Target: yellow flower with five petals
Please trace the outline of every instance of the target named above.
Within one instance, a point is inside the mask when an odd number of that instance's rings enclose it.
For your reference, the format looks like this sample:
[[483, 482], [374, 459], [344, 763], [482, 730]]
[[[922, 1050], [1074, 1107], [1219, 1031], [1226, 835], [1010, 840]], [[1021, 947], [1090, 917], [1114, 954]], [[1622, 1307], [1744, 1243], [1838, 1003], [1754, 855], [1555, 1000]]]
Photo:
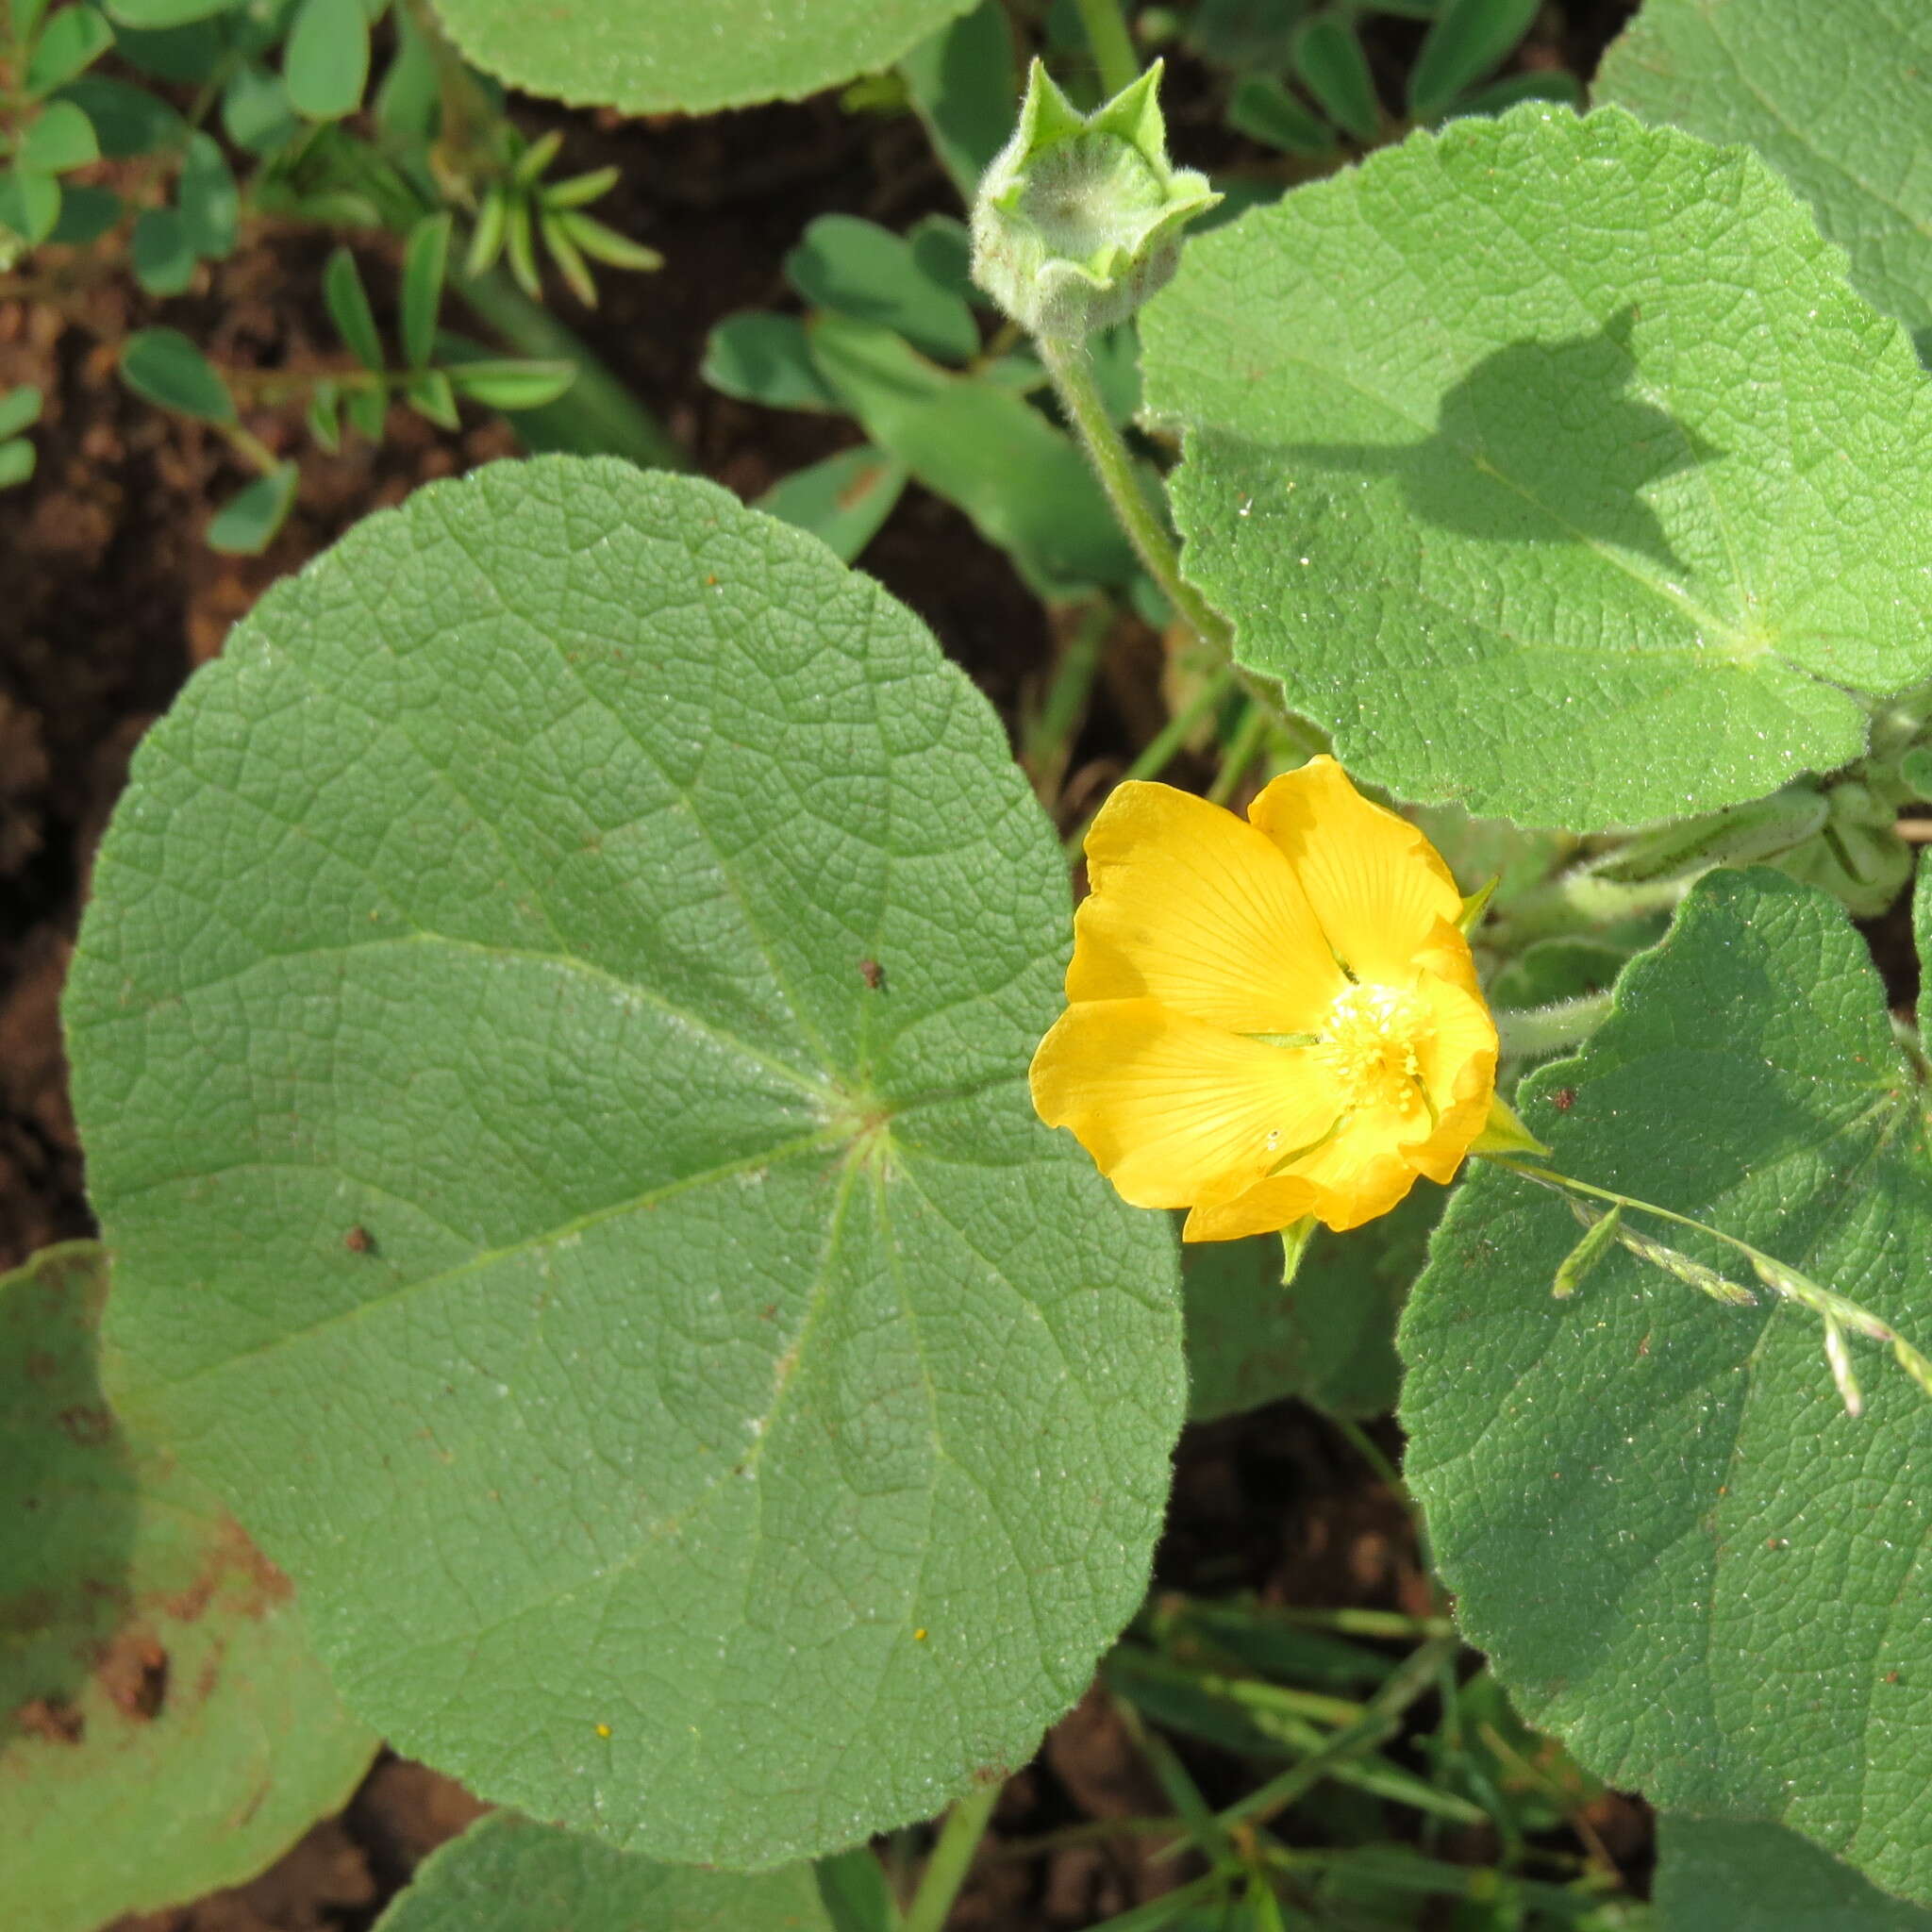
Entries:
[[1446, 1184], [1490, 1121], [1499, 1041], [1458, 921], [1464, 902], [1448, 869], [1418, 827], [1361, 797], [1335, 760], [1323, 756], [1268, 784], [1242, 819], [1195, 796], [1158, 783], [1124, 783], [1112, 793], [1086, 837], [1091, 892], [1077, 911], [1065, 1011], [1039, 1046], [1030, 1070], [1034, 1106], [1047, 1124], [1069, 1126], [1126, 1201], [1146, 1208], [1191, 1208], [1183, 1239], [1208, 1241], [1277, 1230], [1312, 1216], [1340, 1231], [1393, 1208], [1420, 1175]]

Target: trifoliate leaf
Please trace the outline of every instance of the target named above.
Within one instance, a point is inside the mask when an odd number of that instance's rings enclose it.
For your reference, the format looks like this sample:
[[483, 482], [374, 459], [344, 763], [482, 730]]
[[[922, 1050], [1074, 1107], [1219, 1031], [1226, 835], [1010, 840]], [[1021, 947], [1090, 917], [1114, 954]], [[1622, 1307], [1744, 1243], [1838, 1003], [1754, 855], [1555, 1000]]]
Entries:
[[6, 1922], [31, 1932], [90, 1932], [125, 1912], [151, 1910], [254, 1875], [314, 1822], [344, 1801], [375, 1751], [375, 1736], [345, 1715], [310, 1647], [290, 1589], [203, 1485], [179, 1467], [172, 1446], [124, 1430], [100, 1391], [97, 1328], [108, 1274], [105, 1250], [92, 1242], [54, 1246], [0, 1280], [0, 1836], [8, 1845]]
[[655, 1856], [751, 1868], [851, 1844], [1023, 1761], [1141, 1597], [1183, 1397], [1174, 1243], [1164, 1223], [1122, 1208], [1075, 1146], [1034, 1119], [1024, 1069], [1059, 1000], [1070, 910], [1059, 851], [989, 708], [906, 610], [811, 539], [700, 482], [551, 458], [424, 490], [273, 590], [146, 741], [99, 860], [66, 1008], [92, 1193], [121, 1270], [112, 1318], [128, 1413], [167, 1429], [296, 1580], [342, 1693], [395, 1743], [496, 1798]]
[[1174, 490], [1187, 572], [1237, 624], [1237, 655], [1331, 731], [1349, 768], [1403, 794], [1577, 831], [1678, 816], [1763, 795], [1803, 769], [1829, 770], [1863, 750], [1867, 713], [1855, 693], [1893, 691], [1932, 673], [1932, 395], [1902, 333], [1844, 286], [1839, 258], [1787, 187], [1755, 158], [1606, 110], [1585, 118], [1532, 106], [1411, 140], [1199, 240], [1144, 322], [1149, 410], [1185, 427], [1187, 459]]
[[[1760, 1290], [1757, 1307], [1725, 1308], [1625, 1252], [1611, 1252], [1568, 1301], [1549, 1290], [1578, 1228], [1565, 1203], [1524, 1178], [1482, 1166], [1454, 1197], [1402, 1322], [1408, 1468], [1461, 1617], [1524, 1713], [1614, 1785], [1641, 1788], [1660, 1807], [1786, 1824], [1895, 1892], [1932, 1902], [1932, 1802], [1924, 1774], [1924, 1738], [1932, 1715], [1932, 1627], [1921, 1614], [1925, 1557], [1924, 1471], [1932, 1460], [1932, 1402], [1875, 1344], [1851, 1344], [1868, 1406], [1850, 1420], [1833, 1389], [1817, 1319]], [[1883, 991], [1857, 931], [1831, 900], [1775, 873], [1718, 871], [1692, 889], [1666, 941], [1624, 973], [1612, 1013], [1577, 1058], [1544, 1068], [1525, 1082], [1524, 1109], [1556, 1170], [1720, 1226], [1925, 1341], [1932, 1200], [1920, 1095], [1892, 1038]], [[1740, 1259], [1702, 1236], [1626, 1208], [1623, 1224], [1732, 1274]]]

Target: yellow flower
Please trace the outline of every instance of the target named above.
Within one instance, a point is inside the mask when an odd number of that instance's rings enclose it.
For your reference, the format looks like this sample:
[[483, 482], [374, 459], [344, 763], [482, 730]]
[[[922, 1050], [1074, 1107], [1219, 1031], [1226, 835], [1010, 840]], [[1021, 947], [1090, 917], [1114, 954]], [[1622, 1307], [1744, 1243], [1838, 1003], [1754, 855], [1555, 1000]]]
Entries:
[[1417, 827], [1362, 798], [1335, 760], [1323, 756], [1272, 782], [1251, 804], [1248, 820], [1164, 784], [1124, 783], [1109, 797], [1085, 841], [1091, 891], [1077, 912], [1066, 1010], [1041, 1043], [1030, 1069], [1034, 1105], [1046, 1124], [1070, 1127], [1127, 1202], [1152, 1208], [1191, 1208], [1183, 1239], [1208, 1241], [1275, 1230], [1312, 1215], [1336, 1230], [1354, 1227], [1394, 1208], [1421, 1174], [1446, 1184], [1490, 1118], [1499, 1044], [1458, 921], [1463, 900], [1446, 866]]

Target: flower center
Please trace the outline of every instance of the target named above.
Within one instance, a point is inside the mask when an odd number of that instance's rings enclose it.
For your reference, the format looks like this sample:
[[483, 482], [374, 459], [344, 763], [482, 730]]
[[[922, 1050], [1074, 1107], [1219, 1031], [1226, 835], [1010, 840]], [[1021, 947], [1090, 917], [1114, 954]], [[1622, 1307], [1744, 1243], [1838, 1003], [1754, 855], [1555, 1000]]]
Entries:
[[1357, 983], [1336, 997], [1313, 1051], [1336, 1076], [1349, 1109], [1384, 1104], [1405, 1113], [1421, 1110], [1428, 1105], [1421, 1083], [1418, 1046], [1429, 1038], [1432, 1018], [1425, 1003], [1414, 994], [1382, 985]]

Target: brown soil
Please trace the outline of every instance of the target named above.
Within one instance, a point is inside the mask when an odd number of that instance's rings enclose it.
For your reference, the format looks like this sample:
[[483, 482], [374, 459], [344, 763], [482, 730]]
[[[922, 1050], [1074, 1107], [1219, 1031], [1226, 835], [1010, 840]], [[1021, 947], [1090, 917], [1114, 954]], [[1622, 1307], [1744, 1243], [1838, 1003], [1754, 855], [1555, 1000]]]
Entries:
[[[263, 558], [221, 558], [201, 541], [212, 508], [246, 480], [219, 437], [136, 402], [114, 375], [115, 348], [131, 329], [165, 319], [229, 369], [316, 368], [335, 355], [318, 293], [325, 240], [264, 225], [189, 295], [156, 306], [125, 276], [57, 265], [33, 302], [0, 302], [0, 389], [32, 382], [46, 395], [34, 483], [0, 495], [0, 1267], [53, 1241], [92, 1233], [60, 1049], [57, 1005], [93, 852], [141, 734], [263, 591], [375, 508], [514, 448], [503, 425], [487, 421], [446, 434], [398, 409], [379, 448], [356, 441], [335, 458], [307, 449], [296, 512]], [[828, 97], [698, 123], [637, 124], [520, 104], [525, 125], [565, 128], [564, 167], [622, 169], [608, 218], [662, 252], [671, 266], [656, 277], [609, 275], [595, 315], [558, 295], [558, 307], [714, 477], [748, 499], [783, 475], [857, 439], [851, 425], [828, 417], [776, 414], [713, 394], [696, 376], [706, 331], [732, 309], [787, 304], [778, 264], [812, 215], [840, 208], [899, 225], [953, 199], [911, 121], [846, 114]], [[1243, 1587], [1275, 1602], [1426, 1610], [1429, 1593], [1405, 1512], [1335, 1432], [1308, 1411], [1286, 1405], [1189, 1433], [1157, 1582], [1209, 1594]], [[1016, 1932], [1083, 1926], [1171, 1887], [1187, 1868], [1151, 1862], [1132, 1840], [1008, 1857], [1005, 1846], [1065, 1825], [1168, 1807], [1108, 1704], [1090, 1698], [1060, 1724], [1003, 1797], [991, 1840], [954, 1923]], [[385, 1756], [349, 1804], [249, 1886], [120, 1925], [116, 1932], [361, 1932], [425, 1853], [467, 1824], [480, 1807], [448, 1778]], [[922, 615], [1008, 718], [1053, 652], [1043, 611], [958, 512], [913, 489], [867, 553], [864, 565]], [[1095, 792], [1158, 720], [1158, 651], [1148, 637], [1128, 640], [1074, 758], [1083, 786]], [[1630, 0], [1580, 0], [1547, 18], [1536, 58], [1589, 67]], [[1228, 158], [1200, 79], [1182, 66], [1175, 85], [1177, 143], [1192, 161]], [[149, 1709], [165, 1690], [165, 1664], [136, 1645], [121, 1660], [128, 1708]], [[1629, 1805], [1598, 1825], [1633, 1870], [1647, 1856], [1646, 1816]], [[394, 247], [357, 241], [380, 308], [393, 285]], [[247, 425], [277, 451], [305, 447], [295, 422], [258, 411]], [[33, 1717], [41, 1736], [66, 1737], [71, 1714], [51, 1704]], [[1376, 60], [1398, 67], [1408, 46], [1395, 27]]]

